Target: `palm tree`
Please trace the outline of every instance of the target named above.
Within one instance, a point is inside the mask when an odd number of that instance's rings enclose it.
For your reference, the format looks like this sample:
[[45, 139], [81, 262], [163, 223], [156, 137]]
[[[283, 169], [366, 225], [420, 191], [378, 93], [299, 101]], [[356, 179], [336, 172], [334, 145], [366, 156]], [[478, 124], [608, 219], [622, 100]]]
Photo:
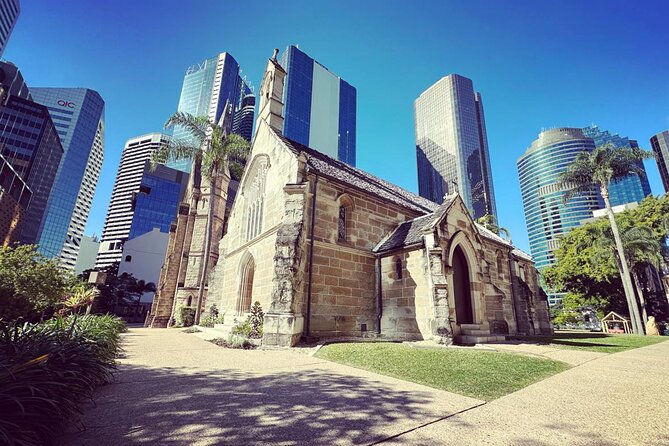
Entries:
[[[661, 251], [661, 243], [659, 242], [652, 229], [646, 226], [638, 226], [636, 227], [629, 227], [621, 231], [621, 238], [628, 263], [633, 280], [633, 284], [639, 298], [641, 305], [641, 315], [644, 322], [648, 320], [647, 310], [644, 295], [641, 286], [641, 278], [645, 273], [649, 265], [658, 267], [662, 260]], [[616, 254], [615, 247], [611, 240], [611, 238], [602, 232], [602, 237], [596, 241], [596, 245], [602, 249], [601, 254], [597, 260], [612, 261], [620, 268], [620, 260]]]
[[188, 159], [192, 159], [192, 166], [189, 184], [191, 195], [191, 209], [196, 209], [201, 196], [202, 176], [209, 182], [211, 192], [207, 219], [203, 262], [200, 271], [195, 323], [199, 323], [210, 254], [212, 237], [214, 210], [213, 200], [215, 196], [216, 187], [220, 187], [219, 176], [229, 172], [232, 178], [239, 179], [241, 175], [245, 161], [250, 151], [250, 145], [242, 136], [228, 132], [230, 115], [230, 105], [226, 104], [225, 111], [220, 121], [216, 123], [203, 116], [196, 117], [187, 113], [177, 112], [166, 121], [165, 128], [179, 126], [189, 134], [190, 138], [179, 140], [172, 140], [153, 154], [151, 163], [154, 168], [157, 163]]
[[619, 259], [620, 273], [634, 331], [638, 334], [643, 334], [643, 326], [634, 294], [634, 290], [624, 249], [620, 234], [611, 206], [609, 196], [609, 186], [611, 182], [622, 179], [631, 174], [646, 175], [638, 163], [644, 159], [653, 157], [653, 153], [637, 148], [617, 148], [609, 143], [597, 147], [591, 152], [580, 152], [576, 158], [559, 177], [560, 184], [566, 192], [563, 198], [565, 202], [579, 194], [591, 192], [594, 187], [598, 187], [605, 204]]
[[495, 216], [491, 214], [486, 214], [483, 216], [478, 218], [475, 222], [492, 232], [502, 237], [507, 240], [511, 241], [510, 235], [510, 231], [506, 228], [498, 225], [497, 220]]

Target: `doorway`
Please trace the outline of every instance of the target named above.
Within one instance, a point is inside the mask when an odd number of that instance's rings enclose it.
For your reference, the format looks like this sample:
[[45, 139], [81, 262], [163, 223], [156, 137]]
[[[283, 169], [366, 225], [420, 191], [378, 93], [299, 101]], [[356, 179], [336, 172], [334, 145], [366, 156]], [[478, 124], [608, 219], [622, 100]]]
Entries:
[[469, 269], [465, 255], [460, 246], [456, 246], [453, 255], [452, 263], [454, 298], [456, 310], [456, 322], [458, 325], [465, 324], [474, 324], [471, 294], [471, 289]]

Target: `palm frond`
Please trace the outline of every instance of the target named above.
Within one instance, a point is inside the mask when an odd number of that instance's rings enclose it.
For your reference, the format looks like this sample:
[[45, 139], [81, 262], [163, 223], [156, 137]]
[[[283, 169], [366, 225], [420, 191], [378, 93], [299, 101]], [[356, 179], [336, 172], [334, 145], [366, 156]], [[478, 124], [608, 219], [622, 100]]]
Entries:
[[182, 112], [177, 112], [169, 117], [165, 124], [165, 129], [177, 126], [181, 127], [195, 138], [200, 143], [205, 140], [212, 125], [206, 116], [200, 116], [196, 117], [188, 113]]

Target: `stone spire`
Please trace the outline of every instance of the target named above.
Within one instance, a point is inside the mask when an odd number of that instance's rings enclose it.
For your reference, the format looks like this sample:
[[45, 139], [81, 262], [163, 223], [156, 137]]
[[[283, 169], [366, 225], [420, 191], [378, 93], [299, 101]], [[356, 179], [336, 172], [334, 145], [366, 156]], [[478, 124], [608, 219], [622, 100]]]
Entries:
[[256, 130], [262, 120], [266, 121], [276, 132], [282, 133], [283, 127], [283, 102], [282, 102], [284, 83], [286, 72], [278, 62], [277, 57], [279, 50], [275, 49], [272, 58], [268, 60], [266, 69], [260, 89], [260, 97], [259, 110], [256, 125]]

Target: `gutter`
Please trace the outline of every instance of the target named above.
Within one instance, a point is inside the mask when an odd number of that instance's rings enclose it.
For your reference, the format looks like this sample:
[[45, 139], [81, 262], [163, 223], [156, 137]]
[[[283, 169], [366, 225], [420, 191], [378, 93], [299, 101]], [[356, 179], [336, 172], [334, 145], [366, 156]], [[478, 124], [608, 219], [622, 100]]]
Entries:
[[316, 204], [317, 192], [317, 186], [319, 177], [318, 174], [314, 174], [316, 178], [312, 184], [312, 198], [311, 211], [310, 234], [309, 259], [308, 268], [307, 299], [306, 311], [305, 332], [307, 337], [310, 336], [310, 320], [311, 310], [312, 288], [313, 264], [314, 236]]
[[382, 256], [377, 253], [375, 262], [376, 270], [376, 284], [375, 284], [377, 300], [377, 326], [376, 331], [377, 335], [381, 335], [381, 324], [383, 308], [382, 299], [382, 288], [381, 265]]

